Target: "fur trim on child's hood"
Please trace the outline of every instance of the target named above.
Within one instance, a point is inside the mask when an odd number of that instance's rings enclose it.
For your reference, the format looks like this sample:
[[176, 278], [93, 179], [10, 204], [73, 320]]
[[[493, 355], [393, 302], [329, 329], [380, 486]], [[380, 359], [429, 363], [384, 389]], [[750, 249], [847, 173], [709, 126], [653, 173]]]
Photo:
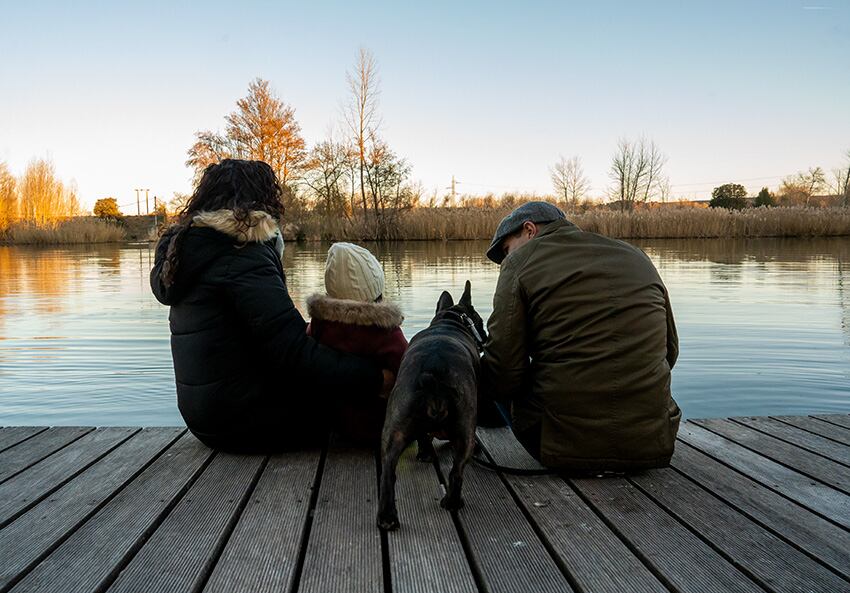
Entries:
[[400, 326], [404, 319], [402, 312], [395, 304], [388, 302], [368, 303], [350, 300], [336, 299], [320, 294], [314, 294], [307, 298], [307, 308], [309, 316], [315, 320], [334, 321], [353, 325], [368, 326], [375, 326], [387, 329], [392, 329]]

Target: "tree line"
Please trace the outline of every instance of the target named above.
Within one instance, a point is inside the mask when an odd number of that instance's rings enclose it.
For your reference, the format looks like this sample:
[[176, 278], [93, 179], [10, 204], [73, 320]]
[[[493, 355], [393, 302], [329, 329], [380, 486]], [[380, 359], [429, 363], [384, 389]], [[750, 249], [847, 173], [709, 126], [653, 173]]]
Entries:
[[[621, 210], [632, 210], [637, 204], [653, 201], [667, 202], [671, 199], [672, 193], [670, 182], [664, 171], [667, 158], [652, 140], [641, 138], [636, 141], [621, 139], [613, 155], [609, 171], [610, 185], [606, 193], [613, 205]], [[776, 194], [764, 186], [754, 199], [748, 202], [746, 189], [740, 184], [734, 183], [724, 184], [713, 189], [709, 206], [738, 209], [748, 206], [811, 206], [813, 198], [828, 192], [842, 208], [850, 206], [850, 150], [847, 150], [845, 164], [832, 170], [829, 177], [821, 167], [812, 167], [805, 171], [783, 178]], [[575, 208], [589, 199], [591, 194], [591, 185], [583, 170], [579, 155], [568, 158], [562, 157], [549, 169], [555, 197], [565, 205]]]
[[0, 161], [0, 232], [6, 231], [13, 223], [18, 222], [40, 226], [45, 226], [82, 213], [75, 187], [60, 180], [56, 175], [54, 166], [50, 161], [43, 159], [35, 159], [30, 162], [21, 176], [16, 177], [10, 172], [6, 163]]
[[[741, 184], [730, 183], [714, 188], [709, 206], [739, 210], [751, 205], [755, 207], [794, 206], [810, 207], [815, 197], [836, 198], [828, 205], [839, 205], [846, 208], [850, 205], [850, 151], [848, 151], [846, 165], [832, 170], [832, 177], [829, 181], [821, 167], [813, 167], [804, 172], [785, 177], [776, 193], [771, 192], [767, 187], [763, 187], [753, 200], [748, 201], [746, 189]], [[825, 192], [830, 192], [829, 196], [821, 196]]]
[[348, 97], [340, 119], [328, 131], [326, 137], [308, 149], [295, 116], [295, 110], [277, 97], [266, 80], [257, 79], [250, 83], [247, 95], [237, 101], [235, 110], [226, 116], [223, 131], [204, 130], [196, 133], [195, 142], [188, 151], [187, 165], [193, 168], [196, 180], [206, 167], [225, 158], [261, 159], [271, 165], [284, 187], [284, 204], [288, 217], [297, 219], [307, 207], [327, 217], [341, 217], [354, 224], [356, 218], [366, 220], [373, 238], [387, 238], [401, 212], [414, 206], [421, 197], [421, 186], [410, 181], [411, 165], [396, 153], [382, 136], [379, 104], [380, 84], [377, 63], [369, 51], [361, 48], [353, 69], [347, 72]]

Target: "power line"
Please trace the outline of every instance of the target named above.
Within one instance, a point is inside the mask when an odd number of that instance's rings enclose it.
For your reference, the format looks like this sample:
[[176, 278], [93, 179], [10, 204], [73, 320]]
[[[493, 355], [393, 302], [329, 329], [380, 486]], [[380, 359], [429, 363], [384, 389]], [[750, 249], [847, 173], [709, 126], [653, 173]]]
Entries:
[[[670, 188], [677, 188], [690, 187], [697, 188], [693, 191], [700, 191], [698, 186], [716, 186], [728, 183], [741, 183], [779, 179], [786, 177], [788, 175], [775, 175], [742, 179], [702, 182], [684, 183], [671, 184]], [[507, 185], [485, 184], [465, 181], [463, 185], [472, 186], [507, 190], [520, 191], [524, 191], [519, 186], [513, 185]], [[595, 186], [590, 188], [590, 191], [597, 192], [603, 192], [610, 188], [606, 187], [599, 187]], [[531, 194], [536, 192], [527, 192]]]

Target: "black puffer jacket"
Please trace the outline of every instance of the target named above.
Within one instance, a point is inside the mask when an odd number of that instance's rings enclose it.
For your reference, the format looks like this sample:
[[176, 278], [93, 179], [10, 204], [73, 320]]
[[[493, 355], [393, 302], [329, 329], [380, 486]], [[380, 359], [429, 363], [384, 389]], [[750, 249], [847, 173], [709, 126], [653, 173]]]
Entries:
[[306, 324], [289, 296], [277, 246], [280, 234], [272, 218], [263, 212], [252, 213], [257, 225], [246, 229], [238, 224], [229, 210], [200, 213], [184, 236], [174, 282], [167, 288], [161, 279], [162, 266], [175, 229], [168, 230], [157, 245], [155, 263], [150, 276], [152, 290], [158, 301], [170, 307], [171, 343], [180, 413], [193, 433], [209, 445], [230, 449], [274, 448], [279, 442], [283, 447], [318, 431], [325, 398], [334, 395], [349, 397], [376, 397], [382, 385], [382, 372], [374, 363], [321, 346], [306, 335]]

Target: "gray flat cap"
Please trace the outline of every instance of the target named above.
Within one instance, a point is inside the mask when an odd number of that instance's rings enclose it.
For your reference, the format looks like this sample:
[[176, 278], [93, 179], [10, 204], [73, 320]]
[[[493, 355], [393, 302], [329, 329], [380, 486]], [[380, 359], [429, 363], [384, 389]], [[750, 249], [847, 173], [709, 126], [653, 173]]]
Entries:
[[534, 201], [521, 205], [500, 221], [490, 246], [486, 252], [487, 258], [500, 265], [505, 256], [500, 245], [504, 239], [519, 230], [526, 221], [537, 223], [546, 223], [566, 218], [564, 212], [551, 203], [540, 201]]

